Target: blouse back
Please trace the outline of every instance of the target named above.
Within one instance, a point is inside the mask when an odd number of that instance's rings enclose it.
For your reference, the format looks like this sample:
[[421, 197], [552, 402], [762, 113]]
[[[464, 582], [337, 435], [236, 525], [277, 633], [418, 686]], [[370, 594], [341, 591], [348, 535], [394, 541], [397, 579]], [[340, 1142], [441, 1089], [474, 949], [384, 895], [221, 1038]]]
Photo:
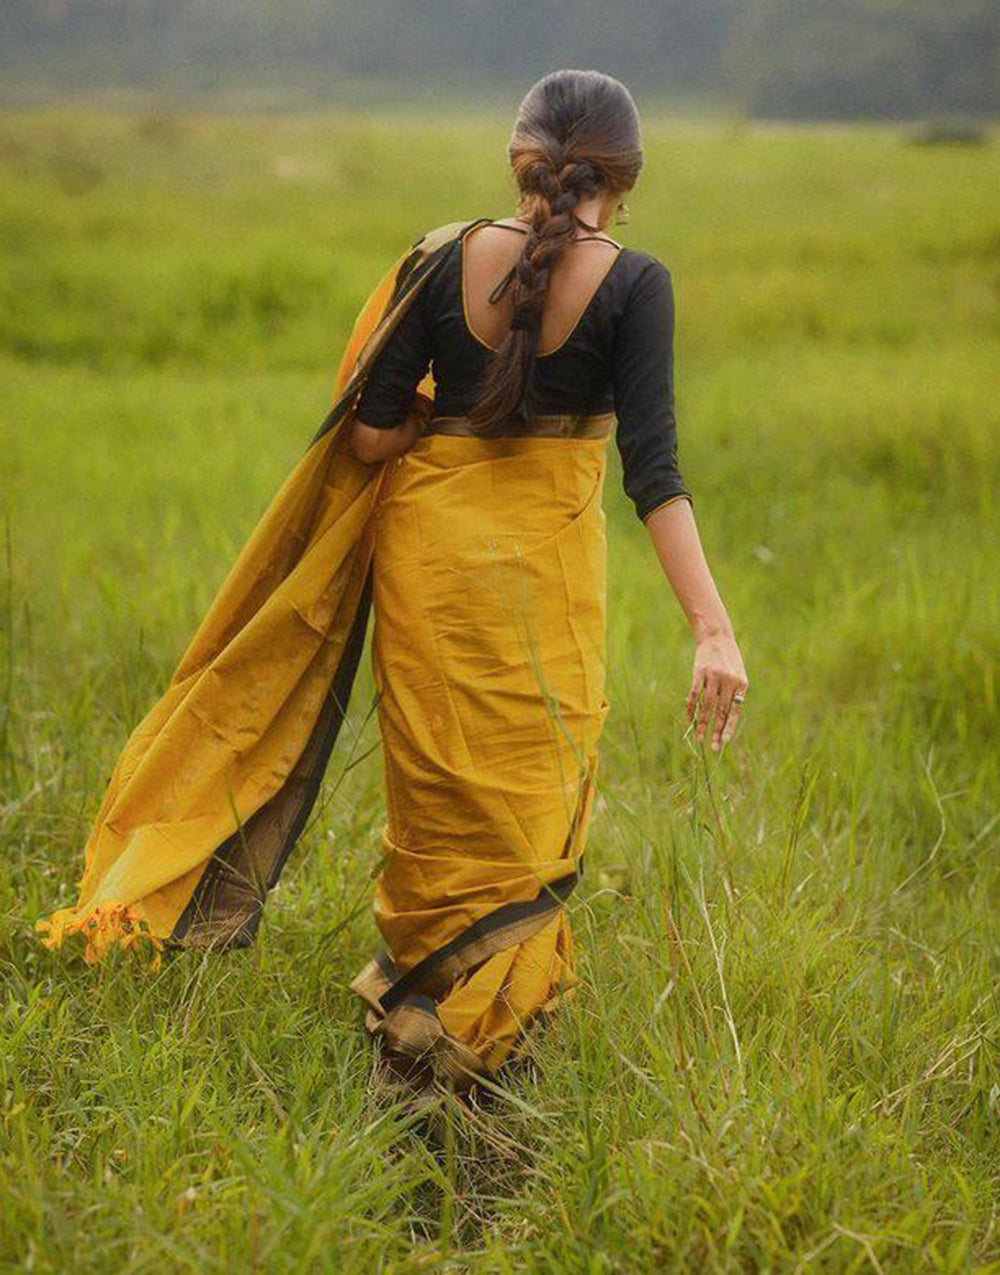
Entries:
[[[597, 279], [581, 309], [580, 291], [552, 290], [543, 315], [533, 376], [541, 413], [597, 414], [615, 411], [615, 440], [622, 460], [624, 488], [641, 519], [672, 499], [689, 496], [678, 467], [673, 380], [674, 306], [671, 273], [651, 254], [617, 245], [615, 250], [594, 247], [569, 250], [595, 254], [581, 272]], [[431, 368], [435, 384], [435, 415], [465, 415], [471, 410], [494, 349], [470, 324], [469, 281], [463, 236], [450, 245], [441, 266], [424, 285], [372, 363], [355, 411], [360, 422], [378, 428], [390, 428], [404, 420], [419, 382]], [[498, 318], [497, 340], [501, 338], [510, 314], [509, 300]]]

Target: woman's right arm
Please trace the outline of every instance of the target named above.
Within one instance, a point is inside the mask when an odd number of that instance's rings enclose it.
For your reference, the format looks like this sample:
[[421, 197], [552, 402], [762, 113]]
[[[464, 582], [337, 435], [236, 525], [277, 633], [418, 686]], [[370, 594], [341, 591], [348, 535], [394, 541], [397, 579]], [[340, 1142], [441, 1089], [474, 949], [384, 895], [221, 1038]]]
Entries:
[[355, 406], [348, 446], [356, 458], [366, 464], [376, 464], [403, 454], [422, 432], [423, 420], [412, 411], [417, 387], [429, 368], [432, 356], [430, 328], [425, 303], [427, 283], [425, 283], [372, 362]]
[[388, 427], [375, 427], [367, 424], [356, 415], [352, 424], [349, 445], [352, 454], [364, 464], [377, 464], [404, 454], [422, 433], [423, 421], [418, 415], [412, 414], [399, 425]]

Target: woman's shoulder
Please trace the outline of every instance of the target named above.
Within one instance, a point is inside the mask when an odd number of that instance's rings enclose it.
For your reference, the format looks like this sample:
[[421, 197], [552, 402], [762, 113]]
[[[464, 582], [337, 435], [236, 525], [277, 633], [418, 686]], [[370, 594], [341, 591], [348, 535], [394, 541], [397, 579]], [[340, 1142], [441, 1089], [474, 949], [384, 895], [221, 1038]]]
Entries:
[[409, 246], [397, 279], [403, 280], [413, 272], [427, 273], [452, 258], [457, 247], [467, 230], [485, 220], [484, 218], [471, 218], [463, 220], [440, 224], [424, 230]]
[[622, 250], [622, 255], [626, 257], [629, 266], [627, 273], [632, 277], [644, 275], [670, 279], [670, 270], [662, 259], [651, 251], [625, 246]]
[[662, 259], [651, 251], [635, 248], [624, 248], [620, 256], [624, 257], [622, 272], [619, 276], [624, 309], [631, 312], [647, 307], [673, 306], [673, 282], [670, 270]]
[[422, 252], [429, 255], [441, 248], [446, 248], [459, 239], [466, 230], [489, 219], [481, 217], [477, 217], [442, 224], [427, 229], [411, 244], [411, 248], [418, 249]]

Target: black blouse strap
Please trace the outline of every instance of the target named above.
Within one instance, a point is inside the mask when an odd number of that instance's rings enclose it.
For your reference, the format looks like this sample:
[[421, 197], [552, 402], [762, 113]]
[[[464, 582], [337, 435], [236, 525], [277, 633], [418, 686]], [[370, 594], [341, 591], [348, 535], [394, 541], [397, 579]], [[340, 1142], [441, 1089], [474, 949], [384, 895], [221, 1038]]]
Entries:
[[[516, 268], [516, 263], [505, 274], [489, 294], [488, 299], [490, 304], [497, 304], [501, 299], [515, 276]], [[601, 228], [591, 225], [573, 212], [574, 217], [580, 225], [587, 229], [598, 233], [586, 236], [579, 236], [574, 242], [597, 241], [611, 243], [614, 241], [599, 233]], [[492, 222], [498, 228], [510, 230], [527, 235], [527, 229], [497, 222]]]

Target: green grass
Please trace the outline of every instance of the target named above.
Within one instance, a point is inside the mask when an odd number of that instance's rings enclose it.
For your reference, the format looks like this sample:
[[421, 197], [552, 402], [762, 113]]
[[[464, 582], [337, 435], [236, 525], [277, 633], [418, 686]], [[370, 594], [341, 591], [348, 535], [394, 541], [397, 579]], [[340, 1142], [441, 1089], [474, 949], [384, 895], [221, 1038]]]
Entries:
[[[507, 118], [190, 117], [47, 110], [0, 120], [0, 482], [3, 494], [0, 955], [0, 1265], [42, 1271], [1000, 1271], [999, 755], [1000, 513], [1000, 147], [916, 149], [889, 128], [774, 130], [645, 123], [647, 160], [621, 240], [657, 253], [675, 274], [680, 453], [708, 552], [743, 645], [752, 687], [742, 733], [721, 758], [684, 738], [691, 639], [621, 488], [614, 449], [609, 476], [609, 720], [584, 881], [570, 904], [584, 981], [575, 1002], [531, 1040], [539, 1074], [518, 1076], [474, 1128], [453, 1128], [443, 1148], [423, 1138], [373, 1090], [357, 1004], [345, 986], [376, 943], [367, 903], [382, 817], [379, 752], [345, 774], [343, 754], [331, 763], [323, 816], [295, 852], [252, 952], [168, 962], [156, 976], [128, 958], [95, 969], [36, 944], [33, 920], [74, 895], [86, 834], [125, 736], [159, 693], [244, 539], [323, 417], [349, 321], [379, 274], [427, 226], [514, 208], [504, 160]], [[351, 712], [364, 745], [375, 742], [367, 662]]]

